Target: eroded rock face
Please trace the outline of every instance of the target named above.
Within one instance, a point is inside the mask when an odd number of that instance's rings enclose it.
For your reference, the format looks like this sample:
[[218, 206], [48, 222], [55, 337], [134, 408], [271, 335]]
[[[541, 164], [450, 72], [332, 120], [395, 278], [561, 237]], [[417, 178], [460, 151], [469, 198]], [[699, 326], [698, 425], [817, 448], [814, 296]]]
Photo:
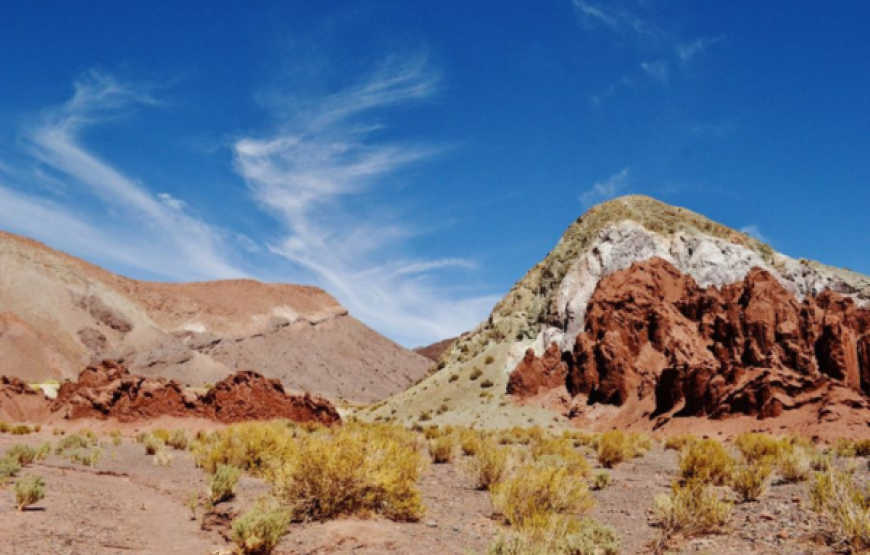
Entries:
[[314, 421], [329, 425], [340, 421], [340, 417], [334, 407], [326, 400], [308, 395], [291, 395], [286, 393], [280, 381], [266, 378], [252, 371], [240, 371], [224, 379], [203, 395], [190, 391], [174, 380], [147, 378], [131, 374], [123, 365], [107, 360], [98, 365], [90, 366], [80, 374], [78, 381], [63, 384], [50, 408], [52, 413], [59, 413], [68, 419], [91, 418], [104, 419], [113, 418], [123, 422], [139, 421], [164, 416], [207, 418], [227, 423], [278, 418], [285, 418], [298, 422]]
[[532, 349], [528, 349], [522, 361], [510, 376], [507, 387], [507, 393], [524, 397], [536, 395], [542, 390], [547, 390], [555, 388], [565, 383], [568, 368], [566, 363], [562, 361], [562, 354], [556, 344], [551, 344], [541, 358], [536, 357]]
[[[540, 359], [529, 352], [511, 376], [511, 382], [552, 387], [564, 384], [571, 395], [587, 395], [590, 403], [603, 403], [621, 406], [632, 399], [655, 398], [655, 412], [720, 418], [734, 413], [773, 418], [788, 410], [811, 403], [845, 402], [852, 405], [869, 406], [863, 395], [870, 393], [870, 311], [858, 308], [851, 299], [828, 290], [800, 301], [767, 271], [755, 267], [740, 281], [726, 286], [702, 288], [667, 261], [655, 257], [600, 280], [585, 313], [584, 331], [578, 334], [572, 350], [563, 354], [553, 344]], [[554, 385], [552, 360], [565, 364], [565, 381]], [[528, 397], [539, 392], [532, 387], [509, 387], [509, 392]]]

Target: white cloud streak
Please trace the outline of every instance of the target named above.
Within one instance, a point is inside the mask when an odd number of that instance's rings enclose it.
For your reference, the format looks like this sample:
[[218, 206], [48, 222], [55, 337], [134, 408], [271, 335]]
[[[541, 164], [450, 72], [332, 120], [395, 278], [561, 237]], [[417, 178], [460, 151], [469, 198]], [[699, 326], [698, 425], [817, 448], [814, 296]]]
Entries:
[[[27, 179], [27, 170], [15, 171], [13, 180], [0, 185], [0, 193], [5, 201], [0, 209], [3, 225], [10, 229], [62, 247], [73, 254], [89, 253], [102, 263], [114, 263], [171, 279], [202, 279], [243, 276], [244, 272], [228, 261], [221, 247], [221, 231], [182, 212], [180, 201], [171, 196], [155, 198], [150, 191], [86, 148], [81, 142], [81, 133], [89, 127], [124, 117], [136, 106], [157, 104], [146, 87], [123, 82], [103, 73], [91, 72], [74, 82], [74, 95], [63, 105], [45, 111], [40, 119], [26, 128], [23, 136], [26, 153], [42, 166]], [[23, 191], [34, 190], [43, 170], [49, 170], [65, 202], [59, 203]]]
[[629, 182], [630, 176], [630, 172], [629, 168], [625, 168], [603, 181], [597, 182], [589, 189], [580, 195], [579, 199], [585, 208], [588, 208], [595, 204], [611, 199], [625, 192]]
[[368, 79], [344, 91], [307, 102], [305, 114], [292, 114], [272, 136], [240, 138], [235, 144], [235, 166], [262, 207], [277, 216], [287, 234], [270, 246], [270, 250], [312, 273], [323, 287], [335, 295], [351, 312], [378, 329], [407, 344], [421, 344], [456, 335], [473, 327], [486, 315], [497, 299], [489, 296], [467, 297], [438, 285], [437, 272], [470, 268], [471, 262], [459, 258], [423, 259], [401, 254], [408, 251], [407, 241], [417, 233], [412, 225], [389, 216], [388, 207], [369, 207], [369, 193], [389, 187], [391, 178], [410, 166], [434, 156], [438, 150], [418, 145], [383, 142], [377, 138], [384, 125], [377, 119], [388, 109], [428, 99], [436, 92], [439, 79], [422, 57], [405, 61], [389, 60]]

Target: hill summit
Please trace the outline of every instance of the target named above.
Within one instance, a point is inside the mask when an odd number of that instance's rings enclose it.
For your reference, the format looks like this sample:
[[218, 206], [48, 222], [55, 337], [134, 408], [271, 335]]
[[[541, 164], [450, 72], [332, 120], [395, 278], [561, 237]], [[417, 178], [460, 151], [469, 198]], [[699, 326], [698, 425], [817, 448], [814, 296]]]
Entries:
[[643, 196], [627, 196], [596, 206], [573, 223], [546, 258], [527, 272], [478, 328], [460, 337], [440, 358], [441, 373], [392, 399], [384, 408], [409, 421], [429, 417], [436, 422], [480, 425], [552, 424], [554, 411], [561, 422], [603, 429], [616, 425], [641, 429], [680, 428], [697, 417], [746, 426], [790, 425], [814, 433], [834, 426], [864, 428], [870, 420], [866, 396], [870, 388], [870, 280], [866, 276], [778, 253], [760, 241], [683, 208], [677, 208]]

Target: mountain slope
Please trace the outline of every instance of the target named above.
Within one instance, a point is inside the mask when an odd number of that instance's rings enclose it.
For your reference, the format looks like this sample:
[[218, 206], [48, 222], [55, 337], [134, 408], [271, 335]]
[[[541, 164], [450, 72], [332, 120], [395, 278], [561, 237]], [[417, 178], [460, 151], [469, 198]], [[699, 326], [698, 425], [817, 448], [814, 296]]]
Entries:
[[[552, 252], [522, 278], [493, 310], [489, 318], [476, 329], [458, 339], [440, 359], [441, 372], [369, 413], [372, 418], [394, 418], [410, 423], [429, 416], [433, 422], [498, 426], [534, 423], [551, 425], [555, 410], [561, 423], [575, 416], [580, 394], [591, 409], [583, 411], [584, 425], [607, 426], [627, 418], [624, 404], [600, 402], [577, 390], [569, 391], [567, 376], [553, 378], [563, 360], [571, 356], [580, 335], [586, 330], [590, 302], [604, 279], [656, 258], [691, 280], [697, 288], [718, 290], [744, 281], [754, 270], [768, 274], [786, 295], [799, 304], [826, 291], [838, 294], [859, 308], [870, 302], [870, 278], [776, 253], [769, 246], [690, 211], [666, 205], [648, 197], [630, 196], [608, 202], [593, 208], [571, 225]], [[550, 384], [531, 395], [505, 396], [511, 374], [523, 360], [528, 372], [541, 374], [533, 379]], [[652, 407], [644, 417], [642, 410], [632, 417], [646, 420], [646, 425], [653, 426]], [[631, 343], [631, 338], [624, 334], [613, 345], [613, 349]], [[655, 380], [668, 363], [653, 363]], [[637, 347], [654, 357], [642, 339]], [[860, 335], [864, 331], [857, 325], [848, 333]], [[708, 349], [706, 342], [692, 348]], [[624, 317], [617, 313], [613, 320], [621, 321]]]
[[90, 361], [105, 358], [119, 359], [136, 374], [173, 378], [195, 386], [216, 382], [238, 369], [252, 369], [281, 380], [287, 387], [357, 402], [371, 402], [402, 390], [425, 374], [432, 362], [381, 336], [351, 316], [333, 297], [316, 287], [262, 283], [247, 279], [194, 283], [160, 283], [135, 281], [115, 274], [22, 237], [0, 231], [0, 375], [12, 375], [28, 381], [74, 378]]

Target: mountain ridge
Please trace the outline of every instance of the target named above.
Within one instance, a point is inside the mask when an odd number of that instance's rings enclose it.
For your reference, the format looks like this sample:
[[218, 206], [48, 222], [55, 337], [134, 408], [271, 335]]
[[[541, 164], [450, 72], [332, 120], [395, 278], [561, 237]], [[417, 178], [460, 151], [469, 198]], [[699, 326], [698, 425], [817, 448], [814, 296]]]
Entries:
[[47, 246], [35, 240], [0, 231], [0, 345], [5, 353], [0, 372], [30, 381], [73, 379], [86, 364], [106, 358], [121, 360], [135, 372], [154, 377], [161, 376], [196, 385], [214, 383], [237, 369], [253, 369], [283, 382], [286, 387], [361, 403], [377, 400], [403, 389], [424, 375], [432, 363], [375, 332], [351, 316], [335, 299], [318, 287], [289, 284], [273, 284], [244, 279], [182, 283], [162, 283], [130, 279]]

